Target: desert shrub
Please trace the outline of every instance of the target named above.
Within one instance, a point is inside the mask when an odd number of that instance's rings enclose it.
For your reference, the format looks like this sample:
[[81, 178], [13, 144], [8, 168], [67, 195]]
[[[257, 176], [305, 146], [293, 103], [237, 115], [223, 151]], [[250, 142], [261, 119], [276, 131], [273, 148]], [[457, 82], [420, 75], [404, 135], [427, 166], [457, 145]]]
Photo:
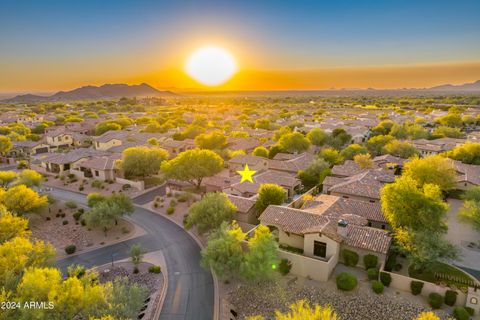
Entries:
[[46, 217], [46, 221], [50, 221], [52, 219], [50, 217]]
[[131, 185], [129, 184], [125, 184], [122, 186], [122, 190], [126, 191], [127, 190], [131, 188]]
[[63, 218], [67, 215], [64, 213], [60, 214], [61, 217]]
[[62, 225], [67, 225], [68, 223], [68, 221], [67, 220], [63, 220], [62, 223]]
[[350, 266], [355, 266], [357, 265], [359, 260], [359, 256], [356, 252], [346, 249], [345, 248], [342, 252], [343, 257], [345, 265]]
[[133, 271], [134, 274], [138, 274], [139, 272], [139, 270], [137, 266], [135, 266], [133, 270]]
[[376, 268], [371, 268], [367, 270], [367, 275], [369, 280], [377, 280], [379, 275], [379, 270]]
[[466, 309], [466, 308], [459, 306], [458, 306], [454, 308], [453, 313], [454, 318], [458, 320], [469, 320], [470, 318], [470, 314]]
[[453, 306], [455, 304], [457, 297], [457, 292], [452, 290], [447, 290], [445, 293], [445, 304], [450, 305], [448, 306]]
[[154, 266], [150, 266], [148, 270], [151, 273], [159, 274], [161, 271], [161, 267], [157, 265], [152, 265]]
[[86, 226], [86, 220], [84, 219], [83, 218], [80, 222], [82, 226]]
[[372, 290], [377, 294], [379, 294], [383, 292], [384, 288], [384, 286], [382, 282], [375, 280], [373, 281], [372, 282]]
[[175, 207], [176, 203], [177, 204], [175, 200], [172, 199], [170, 202], [170, 207]]
[[365, 268], [365, 269], [376, 268], [378, 263], [378, 257], [374, 255], [370, 254], [363, 256], [363, 260]]
[[166, 209], [166, 213], [169, 215], [173, 214], [175, 210], [175, 208], [171, 207], [170, 207]]
[[65, 252], [68, 254], [73, 254], [76, 250], [76, 246], [74, 245], [70, 245], [65, 248]]
[[391, 275], [388, 273], [381, 272], [380, 275], [380, 280], [384, 285], [388, 287], [390, 284], [392, 280]]
[[84, 187], [83, 186], [79, 186], [79, 191], [83, 191], [84, 189]]
[[82, 212], [78, 211], [73, 214], [73, 219], [74, 217], [75, 221], [79, 221], [81, 216], [82, 216]]
[[473, 316], [475, 314], [475, 310], [473, 308], [465, 306], [464, 309], [468, 312], [470, 316]]
[[91, 187], [100, 189], [103, 188], [103, 183], [99, 180], [95, 180], [91, 182]]
[[430, 305], [433, 309], [439, 309], [442, 305], [444, 303], [444, 299], [443, 296], [435, 292], [431, 292], [428, 297], [428, 301]]
[[411, 291], [413, 295], [419, 295], [423, 289], [424, 283], [419, 281], [412, 281], [410, 285]]
[[84, 213], [85, 209], [84, 211], [84, 208], [80, 208], [79, 207], [78, 212], [83, 213]]
[[76, 178], [76, 175], [72, 173], [70, 173], [67, 175], [69, 180], [70, 179]]
[[357, 285], [357, 278], [353, 275], [349, 273], [345, 272], [343, 272], [336, 276], [336, 284], [338, 289], [345, 291], [350, 291], [354, 289]]
[[68, 208], [73, 209], [77, 208], [77, 205], [75, 201], [71, 200], [65, 202], [65, 206]]
[[291, 261], [290, 261], [287, 259], [282, 259], [279, 264], [279, 271], [282, 275], [286, 275], [290, 272], [292, 265]]

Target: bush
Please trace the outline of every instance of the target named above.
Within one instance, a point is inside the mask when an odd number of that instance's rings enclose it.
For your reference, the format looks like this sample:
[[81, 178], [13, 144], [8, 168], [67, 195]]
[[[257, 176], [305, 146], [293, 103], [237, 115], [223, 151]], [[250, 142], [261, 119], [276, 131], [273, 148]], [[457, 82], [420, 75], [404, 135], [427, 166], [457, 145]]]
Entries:
[[343, 257], [345, 265], [350, 266], [355, 266], [357, 265], [359, 260], [359, 256], [356, 252], [346, 249], [345, 248], [342, 252]]
[[170, 207], [175, 207], [176, 203], [177, 204], [175, 200], [172, 199], [170, 202]]
[[475, 310], [473, 308], [465, 306], [464, 309], [468, 312], [470, 316], [473, 316], [475, 312]]
[[290, 261], [287, 259], [282, 259], [280, 262], [279, 267], [279, 271], [282, 275], [286, 275], [290, 272], [292, 265], [291, 261]]
[[463, 307], [458, 306], [454, 308], [453, 313], [454, 318], [458, 320], [469, 320], [470, 318], [470, 313]]
[[125, 184], [122, 186], [122, 190], [126, 191], [127, 190], [131, 188], [131, 185], [129, 184]]
[[150, 266], [148, 270], [151, 273], [159, 274], [161, 271], [161, 267], [157, 265], [152, 265], [154, 266]]
[[442, 295], [438, 294], [439, 293], [431, 292], [428, 297], [428, 301], [430, 305], [433, 309], [439, 309], [442, 305], [444, 303], [444, 299]]
[[73, 254], [76, 250], [76, 246], [74, 245], [70, 245], [65, 248], [65, 252], [68, 254]]
[[77, 208], [77, 205], [75, 201], [70, 200], [65, 202], [65, 206], [68, 208], [73, 209]]
[[171, 207], [169, 207], [168, 209], [167, 207], [166, 213], [169, 215], [173, 214], [175, 212], [175, 208]]
[[378, 280], [379, 272], [380, 271], [376, 268], [371, 268], [367, 270], [368, 279], [371, 280]]
[[383, 292], [384, 288], [384, 286], [382, 282], [376, 280], [372, 282], [372, 287], [373, 291], [377, 294], [381, 294]]
[[138, 274], [139, 272], [139, 271], [138, 267], [135, 266], [133, 270], [134, 275], [135, 274]]
[[68, 221], [67, 220], [63, 220], [62, 223], [62, 225], [67, 225], [68, 223]]
[[363, 256], [363, 260], [365, 268], [365, 269], [376, 268], [378, 263], [378, 257], [374, 255], [370, 254]]
[[410, 285], [412, 294], [415, 295], [419, 295], [422, 291], [424, 284], [423, 282], [417, 281], [412, 281]]
[[80, 222], [82, 226], [86, 226], [86, 220], [84, 219], [83, 218]]
[[336, 280], [337, 288], [344, 291], [350, 291], [354, 289], [357, 285], [357, 278], [353, 275], [349, 273], [345, 272], [343, 272], [338, 275], [337, 274]]
[[449, 306], [454, 306], [457, 298], [457, 292], [452, 290], [447, 290], [445, 293], [445, 304], [447, 304]]
[[391, 275], [388, 273], [381, 272], [380, 275], [380, 280], [384, 285], [388, 287], [390, 284], [392, 280]]
[[74, 213], [73, 216], [75, 220], [75, 221], [79, 221], [81, 216], [82, 216], [83, 213], [80, 211], [78, 211]]
[[91, 187], [101, 189], [103, 187], [103, 183], [99, 180], [95, 180], [91, 182]]

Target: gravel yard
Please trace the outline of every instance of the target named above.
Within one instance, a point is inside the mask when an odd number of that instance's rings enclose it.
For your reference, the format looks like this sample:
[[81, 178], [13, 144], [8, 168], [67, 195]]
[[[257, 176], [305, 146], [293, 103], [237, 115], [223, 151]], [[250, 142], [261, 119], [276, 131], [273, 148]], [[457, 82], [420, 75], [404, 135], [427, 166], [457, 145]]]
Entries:
[[[304, 299], [313, 303], [324, 305], [330, 304], [335, 310], [340, 320], [410, 320], [417, 316], [420, 312], [430, 310], [421, 298], [402, 293], [398, 293], [388, 288], [383, 294], [377, 295], [371, 289], [368, 282], [364, 282], [359, 279], [359, 286], [351, 292], [346, 293], [338, 290], [333, 278], [327, 282], [319, 282], [301, 278], [297, 279], [293, 276], [283, 277], [280, 281], [270, 283], [250, 285], [239, 285], [227, 295], [227, 299], [234, 307], [239, 316], [238, 319], [244, 319], [248, 316], [255, 315], [262, 315], [267, 319], [272, 319], [275, 310], [287, 311], [289, 305], [297, 300]], [[448, 318], [448, 313], [442, 310], [435, 313], [443, 320]]]

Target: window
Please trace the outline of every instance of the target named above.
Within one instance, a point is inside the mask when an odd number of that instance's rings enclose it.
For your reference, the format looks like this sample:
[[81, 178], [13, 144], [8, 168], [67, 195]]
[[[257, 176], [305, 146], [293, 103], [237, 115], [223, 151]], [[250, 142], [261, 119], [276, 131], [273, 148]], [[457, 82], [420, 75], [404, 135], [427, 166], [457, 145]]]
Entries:
[[97, 176], [99, 176], [99, 171], [95, 170], [95, 176], [99, 177]]
[[348, 199], [349, 197], [344, 195], [341, 197]]
[[320, 257], [325, 258], [326, 256], [326, 243], [321, 242], [317, 241], [314, 241], [314, 255]]
[[375, 203], [375, 200], [369, 200], [370, 203]]
[[386, 227], [383, 223], [381, 227], [382, 229], [386, 229]]

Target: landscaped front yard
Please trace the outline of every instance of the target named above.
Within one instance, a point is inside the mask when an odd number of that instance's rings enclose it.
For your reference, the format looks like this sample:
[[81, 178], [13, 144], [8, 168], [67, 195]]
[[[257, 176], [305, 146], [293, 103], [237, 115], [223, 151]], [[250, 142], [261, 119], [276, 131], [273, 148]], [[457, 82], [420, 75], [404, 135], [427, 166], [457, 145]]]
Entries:
[[[408, 272], [410, 277], [425, 281], [430, 282], [437, 284], [443, 284], [460, 288], [462, 287], [466, 287], [465, 283], [471, 282], [471, 278], [462, 271], [454, 267], [444, 263], [440, 262], [436, 262], [421, 272], [416, 270], [411, 266], [409, 267]], [[458, 279], [457, 281], [453, 280], [449, 280], [449, 278]], [[440, 275], [436, 278], [435, 274]]]

